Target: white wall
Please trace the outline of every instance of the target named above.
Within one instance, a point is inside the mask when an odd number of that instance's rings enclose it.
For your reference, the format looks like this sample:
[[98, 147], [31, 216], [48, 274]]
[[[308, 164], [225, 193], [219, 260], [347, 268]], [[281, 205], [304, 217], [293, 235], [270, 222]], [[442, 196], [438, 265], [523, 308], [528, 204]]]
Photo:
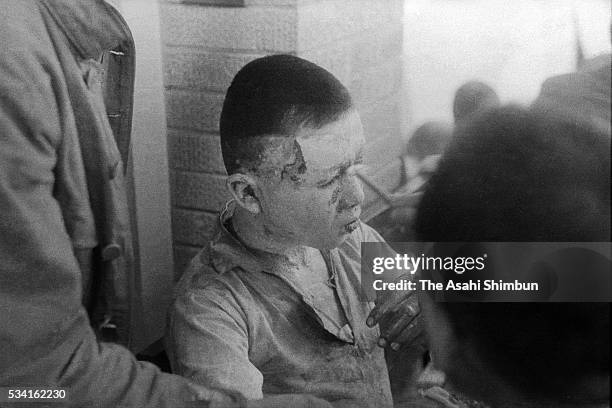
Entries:
[[410, 127], [415, 127], [427, 120], [452, 120], [452, 99], [457, 88], [468, 80], [479, 79], [494, 87], [504, 102], [529, 103], [538, 93], [542, 81], [550, 76], [574, 70], [575, 64], [573, 13], [577, 16], [586, 56], [592, 56], [610, 49], [610, 0], [460, 0], [407, 0], [405, 7], [404, 30], [405, 76], [410, 114]]
[[127, 22], [133, 34], [136, 47], [136, 70], [133, 123], [132, 128], [132, 165], [136, 211], [136, 224], [138, 239], [139, 270], [136, 282], [141, 302], [136, 309], [131, 349], [138, 352], [160, 338], [164, 334], [166, 312], [169, 304], [173, 285], [173, 275], [168, 161], [165, 105], [164, 101], [159, 9], [158, 2], [151, 0], [111, 0]]

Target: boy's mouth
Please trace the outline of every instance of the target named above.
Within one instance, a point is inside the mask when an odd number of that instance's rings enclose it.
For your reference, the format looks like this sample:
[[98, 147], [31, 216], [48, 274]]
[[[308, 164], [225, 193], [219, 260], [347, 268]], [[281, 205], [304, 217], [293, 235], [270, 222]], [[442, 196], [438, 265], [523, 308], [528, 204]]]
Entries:
[[357, 229], [359, 225], [359, 221], [360, 220], [356, 219], [352, 221], [346, 224], [345, 223], [344, 229], [346, 232], [350, 234], [351, 233]]

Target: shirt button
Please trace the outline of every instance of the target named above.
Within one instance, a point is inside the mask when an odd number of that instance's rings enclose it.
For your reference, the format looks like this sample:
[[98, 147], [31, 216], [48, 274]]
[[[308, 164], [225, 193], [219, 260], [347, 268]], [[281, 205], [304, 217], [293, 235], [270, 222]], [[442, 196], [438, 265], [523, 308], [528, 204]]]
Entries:
[[122, 168], [121, 163], [122, 162], [118, 161], [113, 165], [109, 166], [108, 172], [109, 170], [108, 176], [109, 180], [113, 180], [118, 176], [121, 169]]

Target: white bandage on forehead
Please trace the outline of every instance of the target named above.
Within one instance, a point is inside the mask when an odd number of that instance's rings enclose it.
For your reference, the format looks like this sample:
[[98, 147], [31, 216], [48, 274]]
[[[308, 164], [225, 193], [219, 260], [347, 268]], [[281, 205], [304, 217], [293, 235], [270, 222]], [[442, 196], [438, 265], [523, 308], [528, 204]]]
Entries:
[[355, 160], [355, 156], [361, 149], [364, 143], [363, 129], [359, 115], [354, 111], [343, 116], [337, 121], [325, 126], [320, 129], [303, 129], [298, 132], [296, 139], [301, 149], [307, 168], [321, 171], [328, 170], [343, 163], [351, 162]]

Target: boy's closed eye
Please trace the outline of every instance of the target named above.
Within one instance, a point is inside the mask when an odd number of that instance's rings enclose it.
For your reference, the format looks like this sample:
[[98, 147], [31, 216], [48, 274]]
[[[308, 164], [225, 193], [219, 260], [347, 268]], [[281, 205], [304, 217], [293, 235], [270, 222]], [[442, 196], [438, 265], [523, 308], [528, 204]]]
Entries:
[[343, 176], [348, 175], [352, 176], [361, 171], [364, 171], [367, 167], [367, 166], [359, 163], [355, 163], [355, 164], [343, 169], [339, 170], [338, 173], [331, 178], [326, 180], [321, 181], [317, 183], [317, 187], [321, 188], [325, 188], [333, 185], [336, 181], [340, 180]]
[[320, 188], [324, 188], [328, 187], [332, 185], [341, 178], [345, 175], [353, 175], [366, 167], [363, 163], [364, 159], [362, 150], [361, 152], [360, 150], [356, 157], [353, 161], [340, 166], [339, 167], [331, 178], [320, 180], [316, 185]]

